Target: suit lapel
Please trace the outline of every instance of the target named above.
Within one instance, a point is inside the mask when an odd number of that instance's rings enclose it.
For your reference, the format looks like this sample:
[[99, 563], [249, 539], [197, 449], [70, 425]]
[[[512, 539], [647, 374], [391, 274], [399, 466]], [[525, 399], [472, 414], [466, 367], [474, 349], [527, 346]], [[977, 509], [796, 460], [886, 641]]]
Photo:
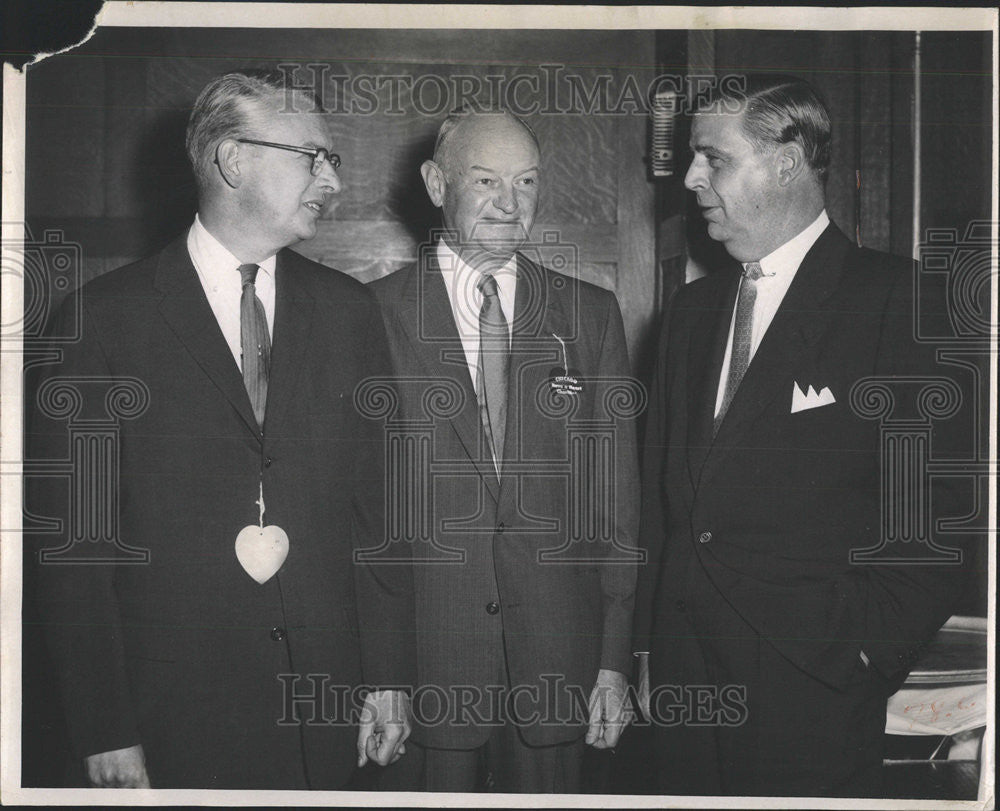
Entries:
[[188, 252], [185, 232], [164, 249], [160, 256], [155, 277], [155, 285], [164, 295], [159, 306], [160, 313], [186, 350], [196, 361], [232, 406], [238, 415], [255, 437], [261, 438], [241, 374], [206, 297]]
[[552, 310], [556, 308], [556, 301], [547, 295], [545, 275], [540, 267], [523, 255], [518, 253], [516, 263], [517, 279], [512, 327], [513, 340], [529, 338], [550, 337], [545, 331], [546, 323], [551, 317]]
[[720, 427], [711, 457], [724, 456], [726, 448], [732, 446], [738, 437], [745, 436], [754, 422], [777, 396], [791, 396], [780, 384], [800, 362], [803, 354], [816, 344], [825, 331], [834, 311], [825, 303], [838, 289], [850, 243], [832, 223], [823, 233], [804, 258], [756, 353]]
[[[535, 394], [549, 377], [554, 366], [562, 367], [562, 360], [556, 356], [559, 346], [552, 334], [569, 337], [565, 316], [556, 297], [548, 295], [544, 270], [519, 253], [517, 259], [517, 279], [513, 317], [511, 324], [512, 339], [508, 391], [507, 419], [503, 457], [514, 468], [526, 457], [522, 439], [529, 435], [534, 435], [527, 423], [535, 408]], [[507, 476], [502, 465], [501, 494], [508, 493], [520, 477], [515, 473]]]
[[[277, 256], [275, 278], [275, 308], [272, 351], [265, 418], [265, 428], [269, 425], [280, 425], [290, 407], [296, 400], [297, 382], [304, 366], [302, 358], [309, 356], [310, 350], [309, 336], [314, 319], [315, 295], [307, 286], [297, 267], [297, 257], [292, 251], [284, 249]], [[329, 364], [335, 363], [337, 358], [327, 358], [323, 362]]]
[[692, 485], [696, 490], [702, 468], [713, 442], [713, 427], [720, 372], [725, 354], [732, 314], [738, 289], [739, 275], [735, 264], [716, 274], [710, 282], [712, 286], [707, 296], [704, 311], [699, 314], [692, 330], [688, 361], [688, 464]]
[[494, 500], [498, 499], [499, 487], [495, 470], [489, 455], [479, 414], [478, 402], [457, 328], [443, 277], [434, 252], [412, 268], [403, 292], [400, 307], [401, 327], [422, 367], [423, 375], [434, 380], [446, 379], [458, 383], [464, 395], [464, 405], [457, 415], [446, 422], [454, 431], [477, 470]]

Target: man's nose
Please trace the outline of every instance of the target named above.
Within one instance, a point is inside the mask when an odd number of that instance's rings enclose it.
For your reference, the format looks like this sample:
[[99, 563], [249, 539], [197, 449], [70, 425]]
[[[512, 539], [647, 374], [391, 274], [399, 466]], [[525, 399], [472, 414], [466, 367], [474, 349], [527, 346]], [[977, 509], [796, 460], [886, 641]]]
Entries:
[[338, 173], [329, 160], [323, 162], [321, 170], [317, 177], [317, 181], [322, 189], [325, 193], [334, 194], [338, 193], [342, 190], [343, 185]]
[[512, 185], [501, 183], [493, 202], [495, 207], [508, 214], [514, 213], [518, 208], [518, 202]]
[[697, 191], [706, 188], [707, 184], [705, 178], [704, 168], [702, 164], [702, 159], [697, 156], [692, 160], [684, 179], [684, 184], [687, 189], [693, 191]]

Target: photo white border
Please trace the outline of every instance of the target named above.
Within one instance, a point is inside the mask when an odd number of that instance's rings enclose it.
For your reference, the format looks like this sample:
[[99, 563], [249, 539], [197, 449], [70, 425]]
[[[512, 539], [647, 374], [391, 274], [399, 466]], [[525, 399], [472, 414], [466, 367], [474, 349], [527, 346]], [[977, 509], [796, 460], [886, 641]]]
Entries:
[[[993, 31], [993, 65], [997, 65], [997, 9], [934, 8], [680, 7], [520, 6], [142, 2], [106, 2], [94, 27], [497, 29], [620, 29], [893, 30]], [[0, 542], [0, 797], [4, 804], [103, 805], [187, 804], [213, 806], [282, 805], [411, 805], [441, 807], [522, 807], [527, 799], [536, 807], [660, 808], [664, 807], [795, 808], [842, 808], [843, 799], [667, 797], [656, 795], [536, 795], [199, 790], [45, 789], [20, 788], [21, 531], [4, 530]], [[978, 801], [858, 800], [850, 802], [853, 808], [952, 809], [994, 807], [996, 555], [997, 496], [995, 479], [989, 498], [988, 645], [988, 726], [983, 742], [980, 793]], [[3, 344], [0, 383], [0, 522], [21, 514], [20, 463], [22, 456], [21, 345], [16, 339]], [[3, 241], [22, 239], [24, 215], [25, 74], [5, 64], [3, 74]], [[0, 300], [3, 325], [22, 317], [23, 288], [4, 267]], [[997, 240], [998, 82], [993, 72], [992, 214], [994, 252]], [[997, 367], [991, 364], [989, 453], [995, 469], [997, 454]], [[996, 309], [991, 356], [997, 357]], [[992, 300], [997, 307], [997, 276], [993, 276]]]

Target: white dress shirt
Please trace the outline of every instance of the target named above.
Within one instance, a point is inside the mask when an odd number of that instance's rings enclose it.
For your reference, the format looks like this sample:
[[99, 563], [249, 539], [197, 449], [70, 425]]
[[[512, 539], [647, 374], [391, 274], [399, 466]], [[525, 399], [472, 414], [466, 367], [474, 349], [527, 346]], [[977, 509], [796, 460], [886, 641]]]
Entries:
[[[756, 283], [756, 295], [754, 306], [751, 336], [750, 359], [752, 360], [803, 259], [831, 221], [824, 209], [814, 222], [793, 238], [759, 261], [763, 275]], [[732, 349], [735, 309], [734, 305], [725, 354], [721, 370], [714, 413], [719, 414], [724, 397]]]
[[[474, 390], [477, 384], [477, 372], [480, 336], [479, 331], [479, 320], [483, 297], [478, 287], [482, 273], [464, 262], [442, 239], [437, 245], [437, 258], [448, 295], [454, 319], [466, 358]], [[516, 256], [511, 256], [507, 263], [493, 273], [498, 286], [498, 294], [505, 319], [507, 323], [509, 341], [512, 327], [516, 286]]]
[[[194, 223], [188, 232], [187, 247], [199, 279], [221, 330], [237, 364], [241, 368], [241, 313], [242, 279], [238, 269], [243, 264], [207, 230], [196, 215]], [[273, 341], [273, 329], [275, 302], [275, 279], [276, 257], [272, 256], [260, 262], [255, 284], [256, 293], [263, 306], [270, 336]]]

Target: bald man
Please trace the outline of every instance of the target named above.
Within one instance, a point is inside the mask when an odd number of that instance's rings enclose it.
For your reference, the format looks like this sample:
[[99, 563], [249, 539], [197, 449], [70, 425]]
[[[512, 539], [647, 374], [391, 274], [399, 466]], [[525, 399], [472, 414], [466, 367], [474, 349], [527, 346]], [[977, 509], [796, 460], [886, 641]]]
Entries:
[[[418, 686], [413, 702], [414, 724], [411, 753], [384, 774], [386, 788], [441, 791], [577, 792], [585, 743], [600, 749], [615, 747], [629, 712], [624, 701], [635, 577], [637, 467], [631, 415], [610, 413], [616, 385], [628, 389], [629, 364], [619, 306], [610, 292], [547, 269], [525, 255], [543, 180], [538, 140], [528, 126], [510, 113], [458, 111], [442, 124], [433, 156], [420, 167], [430, 201], [443, 212], [444, 236], [422, 248], [420, 261], [370, 285], [381, 303], [407, 421], [432, 426], [433, 464], [442, 459], [441, 474], [432, 472], [418, 484], [430, 504], [429, 534], [413, 546]], [[579, 428], [599, 423], [606, 428], [605, 468], [569, 464], [574, 447], [596, 448], [598, 437]], [[454, 409], [437, 408], [426, 394], [436, 387], [453, 393]], [[587, 528], [607, 529], [604, 535], [580, 535]]]

